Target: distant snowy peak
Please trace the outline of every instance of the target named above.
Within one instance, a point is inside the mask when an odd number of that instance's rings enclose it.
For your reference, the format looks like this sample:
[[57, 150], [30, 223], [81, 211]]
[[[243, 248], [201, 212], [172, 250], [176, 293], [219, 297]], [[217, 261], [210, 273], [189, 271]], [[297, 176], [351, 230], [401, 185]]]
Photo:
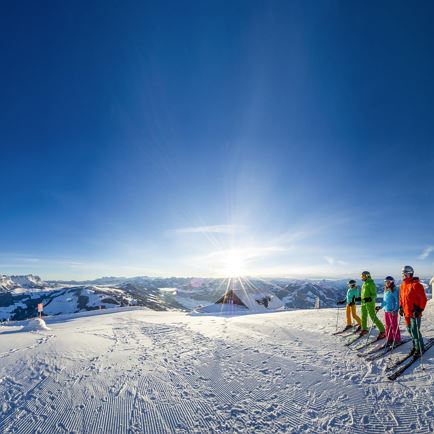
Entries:
[[14, 287], [14, 283], [10, 276], [2, 275], [0, 275], [0, 289], [2, 289], [6, 290]]
[[47, 285], [39, 276], [34, 275], [30, 274], [28, 275], [14, 275], [10, 276], [4, 275], [0, 275], [0, 290], [6, 291], [10, 291], [19, 288], [29, 289], [32, 288], [43, 288]]
[[20, 275], [15, 276], [11, 276], [11, 279], [17, 284], [22, 287], [27, 287], [29, 288], [39, 286], [43, 286], [46, 284], [45, 283], [39, 276], [30, 274], [29, 275], [19, 276]]
[[275, 291], [279, 297], [285, 304], [286, 308], [313, 308], [317, 300], [319, 300], [322, 306], [331, 306], [335, 305], [337, 299], [342, 291], [342, 282], [336, 281], [331, 284], [331, 282], [318, 281], [296, 280], [288, 283], [284, 286]]

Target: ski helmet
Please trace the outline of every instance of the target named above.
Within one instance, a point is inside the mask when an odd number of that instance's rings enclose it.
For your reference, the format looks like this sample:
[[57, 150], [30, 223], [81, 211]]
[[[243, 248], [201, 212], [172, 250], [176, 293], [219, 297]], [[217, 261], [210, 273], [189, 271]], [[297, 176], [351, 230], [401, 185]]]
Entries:
[[353, 279], [352, 279], [348, 281], [348, 286], [352, 287], [357, 285], [357, 282]]
[[402, 273], [403, 275], [408, 277], [412, 277], [414, 273], [414, 271], [413, 267], [409, 266], [410, 265], [405, 265], [402, 269]]
[[364, 271], [361, 273], [361, 277], [362, 279], [371, 278], [370, 272], [368, 271]]
[[395, 282], [393, 277], [391, 276], [386, 276], [384, 280], [385, 283], [390, 282], [394, 284]]

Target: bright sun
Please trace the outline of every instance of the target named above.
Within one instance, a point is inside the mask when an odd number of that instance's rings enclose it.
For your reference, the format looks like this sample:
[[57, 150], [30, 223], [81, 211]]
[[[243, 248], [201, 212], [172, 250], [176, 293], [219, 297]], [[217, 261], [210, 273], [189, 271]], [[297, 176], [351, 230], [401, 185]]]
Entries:
[[224, 258], [223, 263], [222, 274], [226, 277], [239, 277], [245, 274], [246, 268], [246, 261], [244, 257], [238, 253], [234, 252], [231, 252]]

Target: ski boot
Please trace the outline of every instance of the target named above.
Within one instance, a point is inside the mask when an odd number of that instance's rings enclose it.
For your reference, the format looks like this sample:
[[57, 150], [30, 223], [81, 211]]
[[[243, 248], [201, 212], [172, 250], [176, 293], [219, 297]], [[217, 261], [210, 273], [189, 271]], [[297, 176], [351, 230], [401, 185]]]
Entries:
[[361, 330], [359, 333], [360, 336], [363, 336], [367, 334], [368, 332], [368, 330]]
[[386, 336], [385, 332], [380, 332], [377, 337], [377, 340], [380, 340], [385, 338]]
[[415, 356], [418, 352], [418, 350], [414, 347], [410, 350], [409, 355], [410, 356]]
[[389, 347], [395, 347], [401, 345], [401, 341], [399, 341], [389, 340], [388, 342], [387, 340], [386, 346]]

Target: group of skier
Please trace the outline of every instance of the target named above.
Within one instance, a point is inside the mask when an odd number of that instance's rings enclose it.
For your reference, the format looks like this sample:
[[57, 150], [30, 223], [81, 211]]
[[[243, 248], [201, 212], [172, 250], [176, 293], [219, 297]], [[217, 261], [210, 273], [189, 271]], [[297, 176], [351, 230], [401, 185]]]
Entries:
[[[424, 352], [424, 343], [420, 330], [422, 313], [427, 303], [427, 299], [424, 288], [418, 277], [414, 277], [414, 269], [407, 265], [402, 268], [402, 284], [397, 288], [393, 276], [387, 276], [384, 280], [384, 292], [381, 305], [376, 306], [377, 291], [376, 285], [368, 271], [363, 271], [361, 275], [362, 285], [360, 291], [355, 280], [349, 280], [346, 298], [336, 303], [341, 305], [346, 304], [346, 320], [347, 324], [343, 331], [353, 328], [353, 319], [358, 325], [355, 332], [362, 336], [368, 333], [368, 315], [379, 332], [377, 339], [386, 339], [388, 344], [395, 346], [401, 344], [401, 339], [398, 316], [404, 317], [407, 330], [412, 339], [413, 345], [410, 354], [416, 357]], [[377, 315], [377, 311], [384, 309], [384, 315], [385, 327]], [[361, 319], [357, 314], [356, 305], [359, 301], [361, 305]]]

